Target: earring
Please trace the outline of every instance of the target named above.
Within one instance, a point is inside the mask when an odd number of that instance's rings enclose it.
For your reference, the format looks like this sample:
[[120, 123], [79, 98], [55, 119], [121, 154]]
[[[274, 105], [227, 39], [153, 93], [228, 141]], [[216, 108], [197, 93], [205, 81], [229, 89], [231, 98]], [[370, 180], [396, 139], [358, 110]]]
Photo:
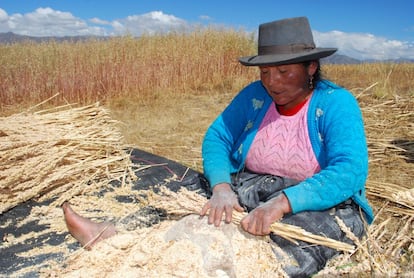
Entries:
[[313, 79], [315, 77], [311, 76], [309, 78], [309, 88], [312, 89], [314, 88]]

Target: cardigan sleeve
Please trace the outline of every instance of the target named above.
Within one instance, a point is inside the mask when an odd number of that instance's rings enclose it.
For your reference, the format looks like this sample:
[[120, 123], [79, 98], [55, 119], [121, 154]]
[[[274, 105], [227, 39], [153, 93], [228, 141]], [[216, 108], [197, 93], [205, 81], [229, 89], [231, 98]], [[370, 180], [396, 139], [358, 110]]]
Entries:
[[202, 145], [203, 166], [204, 174], [212, 187], [219, 183], [230, 183], [231, 179], [230, 175], [233, 167], [232, 154], [235, 150], [237, 138], [240, 136], [246, 124], [246, 118], [245, 113], [243, 113], [246, 100], [246, 90], [240, 92], [210, 126], [207, 130]]
[[307, 210], [321, 210], [330, 208], [342, 202], [351, 197], [365, 194], [365, 184], [368, 172], [368, 153], [362, 115], [357, 102], [351, 93], [343, 89], [336, 89], [331, 92], [326, 94], [326, 104], [316, 108], [315, 114], [310, 120], [316, 122], [317, 134], [313, 140], [319, 140], [319, 145], [321, 149], [316, 153], [324, 157], [318, 157], [318, 161], [324, 161], [325, 165], [321, 165], [321, 171], [297, 185], [286, 189], [284, 192], [289, 200], [292, 208], [292, 212], [296, 213]]

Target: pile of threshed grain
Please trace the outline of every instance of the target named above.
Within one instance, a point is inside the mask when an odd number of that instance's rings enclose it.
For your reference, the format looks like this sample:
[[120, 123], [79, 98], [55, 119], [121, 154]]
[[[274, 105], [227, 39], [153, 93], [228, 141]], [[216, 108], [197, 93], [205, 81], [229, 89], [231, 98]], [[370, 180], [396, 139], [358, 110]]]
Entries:
[[115, 122], [110, 118], [108, 111], [97, 104], [76, 108], [69, 106], [61, 107], [51, 111], [27, 112], [0, 118], [0, 214], [15, 206], [30, 199], [44, 200], [55, 199], [55, 204], [60, 205], [63, 201], [80, 194], [90, 191], [95, 191], [99, 188], [108, 184], [108, 180], [121, 179], [125, 174], [125, 170], [130, 162], [128, 154], [122, 149], [122, 137], [116, 126]]
[[120, 232], [116, 235], [98, 244], [90, 251], [80, 249], [69, 256], [64, 264], [53, 264], [49, 267], [41, 270], [42, 276], [51, 277], [192, 277], [287, 277], [281, 266], [281, 262], [277, 260], [270, 244], [244, 232], [234, 224], [222, 225], [218, 228], [208, 225], [205, 218], [201, 219], [195, 215], [189, 215], [177, 221], [164, 221], [157, 225], [128, 232]]

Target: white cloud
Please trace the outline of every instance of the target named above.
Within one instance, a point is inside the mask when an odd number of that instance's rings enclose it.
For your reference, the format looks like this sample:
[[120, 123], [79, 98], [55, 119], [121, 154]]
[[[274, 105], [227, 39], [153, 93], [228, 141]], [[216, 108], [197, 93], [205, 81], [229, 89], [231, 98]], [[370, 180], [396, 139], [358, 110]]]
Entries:
[[38, 36], [62, 36], [85, 35], [104, 35], [106, 31], [102, 28], [98, 28], [93, 26], [88, 26], [84, 20], [77, 18], [68, 12], [57, 11], [47, 7], [48, 8], [38, 8], [33, 12], [22, 15], [23, 14], [13, 14], [8, 16], [7, 21], [7, 26], [0, 23], [0, 32], [6, 32], [10, 31], [21, 35]]
[[8, 16], [7, 12], [0, 8], [0, 23], [5, 22], [8, 20]]
[[95, 24], [102, 25], [110, 25], [111, 23], [111, 22], [97, 18], [96, 17], [89, 20], [89, 21]]
[[9, 20], [9, 16], [8, 16], [7, 12], [0, 8], [0, 32], [9, 32], [10, 30], [8, 20]]
[[138, 36], [142, 34], [152, 34], [160, 32], [165, 32], [176, 29], [176, 30], [188, 28], [186, 21], [171, 15], [164, 14], [162, 11], [154, 11], [145, 14], [139, 15], [131, 15], [124, 19], [117, 20], [112, 22], [113, 32], [114, 34], [118, 35], [127, 33], [133, 35]]
[[70, 13], [56, 10], [47, 7], [45, 8], [39, 8], [30, 13], [24, 14], [17, 14], [8, 15], [5, 10], [0, 9], [0, 32], [13, 32], [17, 34], [33, 36], [63, 36], [86, 35], [97, 35], [101, 36], [108, 35], [118, 35], [129, 34], [138, 36], [144, 33], [151, 34], [159, 32], [166, 32], [175, 29], [184, 29], [188, 27], [186, 21], [171, 15], [165, 14], [161, 11], [155, 11], [140, 15], [132, 15], [125, 18], [112, 21], [108, 21], [97, 18], [93, 18], [86, 21], [76, 17]]
[[333, 31], [325, 33], [314, 31], [314, 39], [317, 46], [324, 47], [334, 47], [338, 48], [338, 53], [343, 54], [358, 59], [377, 59], [381, 60], [390, 59], [395, 59], [403, 57], [405, 58], [414, 59], [414, 47], [413, 43], [387, 39], [382, 37], [377, 37], [368, 33], [346, 33], [339, 31]]

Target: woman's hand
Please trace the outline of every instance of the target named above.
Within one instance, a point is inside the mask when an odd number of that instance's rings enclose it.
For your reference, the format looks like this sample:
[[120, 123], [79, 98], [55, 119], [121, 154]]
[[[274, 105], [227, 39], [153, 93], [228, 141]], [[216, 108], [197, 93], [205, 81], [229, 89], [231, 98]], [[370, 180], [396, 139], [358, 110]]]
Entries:
[[225, 214], [225, 222], [229, 224], [232, 220], [232, 216], [233, 208], [240, 212], [245, 211], [240, 205], [238, 201], [237, 196], [231, 188], [229, 184], [225, 183], [221, 183], [214, 186], [212, 196], [209, 201], [205, 204], [200, 213], [200, 216], [204, 216], [209, 210], [208, 221], [209, 224], [213, 224], [218, 227], [222, 221], [223, 213]]
[[254, 235], [259, 235], [261, 236], [270, 234], [270, 226], [275, 222], [279, 220], [286, 214], [291, 212], [290, 204], [287, 198], [284, 194], [280, 194], [280, 195], [276, 197], [257, 207], [241, 220], [241, 225], [244, 230]]

